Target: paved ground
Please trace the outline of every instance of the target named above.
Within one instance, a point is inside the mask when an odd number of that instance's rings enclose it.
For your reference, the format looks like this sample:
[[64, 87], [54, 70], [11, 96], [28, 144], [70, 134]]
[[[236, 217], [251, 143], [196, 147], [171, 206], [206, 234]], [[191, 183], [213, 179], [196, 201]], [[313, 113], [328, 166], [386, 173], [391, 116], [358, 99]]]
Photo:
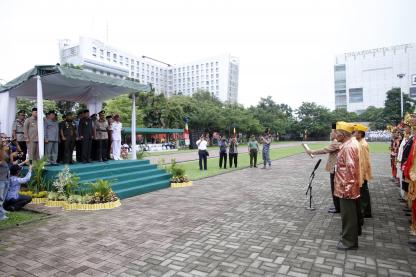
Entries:
[[122, 207], [108, 211], [86, 212], [64, 212], [49, 219], [0, 232], [0, 275], [5, 276], [152, 276], [413, 276], [416, 272], [416, 254], [409, 251], [407, 246], [408, 232], [408, 218], [403, 215], [401, 204], [397, 203], [398, 190], [389, 180], [388, 155], [374, 155], [375, 179], [370, 185], [373, 205], [373, 218], [366, 221], [363, 233], [359, 240], [360, 250], [345, 253], [335, 250], [340, 230], [340, 216], [328, 214], [326, 210], [330, 203], [328, 175], [320, 168], [314, 185], [315, 203], [318, 210], [312, 212], [304, 210], [306, 179], [315, 162], [301, 154], [273, 162], [272, 170], [246, 169], [194, 182], [194, 187], [164, 190], [124, 200]]
[[[198, 160], [198, 155], [197, 150], [193, 150], [195, 151], [187, 152], [183, 153], [179, 152], [171, 154], [162, 155], [145, 157], [145, 159], [149, 159], [151, 163], [158, 164], [160, 159], [164, 159], [165, 163], [170, 163], [171, 160], [174, 159], [178, 162], [183, 162], [187, 161]], [[273, 149], [277, 148], [281, 148], [293, 146], [299, 146], [302, 142], [297, 141], [295, 142], [285, 142], [277, 144], [272, 144], [271, 147]], [[210, 154], [209, 158], [219, 157], [219, 150], [217, 147], [215, 150], [211, 149], [208, 149]], [[239, 153], [247, 153], [248, 151], [247, 146], [239, 146]], [[318, 141], [312, 141], [307, 144], [319, 143]]]

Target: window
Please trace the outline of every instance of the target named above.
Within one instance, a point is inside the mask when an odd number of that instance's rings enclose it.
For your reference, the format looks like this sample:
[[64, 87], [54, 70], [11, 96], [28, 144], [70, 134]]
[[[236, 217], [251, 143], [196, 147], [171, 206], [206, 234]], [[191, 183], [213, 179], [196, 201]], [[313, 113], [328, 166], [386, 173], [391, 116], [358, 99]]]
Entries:
[[102, 49], [100, 49], [100, 55], [103, 56], [104, 54], [104, 50]]
[[97, 50], [97, 48], [96, 47], [92, 47], [92, 53], [95, 54], [96, 54]]
[[409, 90], [409, 94], [411, 98], [415, 98], [416, 96], [416, 87], [410, 87]]
[[334, 66], [334, 70], [337, 71], [345, 71], [346, 69], [345, 64], [341, 65], [338, 65]]
[[216, 74], [216, 78], [219, 78], [219, 74]]
[[349, 89], [349, 102], [352, 103], [358, 103], [363, 102], [363, 89], [361, 88], [353, 88]]

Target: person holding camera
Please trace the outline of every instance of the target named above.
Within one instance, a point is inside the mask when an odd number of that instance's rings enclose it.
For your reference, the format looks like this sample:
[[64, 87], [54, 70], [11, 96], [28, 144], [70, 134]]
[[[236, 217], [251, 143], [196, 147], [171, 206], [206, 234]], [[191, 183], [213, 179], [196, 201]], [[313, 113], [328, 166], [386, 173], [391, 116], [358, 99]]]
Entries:
[[223, 160], [224, 162], [224, 169], [228, 168], [227, 167], [227, 152], [228, 144], [225, 137], [223, 137], [219, 142], [220, 151], [219, 166], [220, 170], [222, 168]]
[[250, 157], [250, 168], [254, 167], [257, 168], [257, 158], [259, 147], [259, 145], [254, 135], [251, 135], [250, 140], [248, 143], [248, 149]]
[[229, 165], [231, 169], [232, 167], [233, 163], [234, 165], [234, 167], [237, 168], [238, 150], [238, 143], [236, 138], [235, 137], [230, 140], [229, 149]]
[[6, 198], [9, 184], [9, 165], [6, 160], [5, 154], [4, 143], [0, 144], [0, 221], [8, 219], [3, 208], [3, 204]]
[[7, 193], [6, 200], [4, 203], [4, 208], [9, 211], [17, 211], [24, 207], [24, 206], [32, 201], [32, 197], [28, 195], [20, 195], [19, 193], [21, 185], [26, 183], [30, 181], [32, 170], [32, 165], [30, 165], [27, 173], [25, 177], [21, 178], [18, 177], [22, 169], [22, 167], [18, 165], [12, 165], [10, 169], [10, 174], [11, 176], [9, 180], [8, 192]]
[[261, 142], [263, 145], [262, 153], [263, 161], [263, 165], [262, 169], [266, 169], [266, 165], [268, 164], [270, 169], [271, 166], [270, 153], [271, 138], [270, 134], [269, 129], [266, 129], [265, 133], [263, 137], [261, 137]]
[[203, 170], [207, 170], [207, 158], [209, 154], [208, 155], [207, 146], [207, 142], [203, 134], [197, 142], [196, 140], [196, 144], [198, 148], [199, 163], [199, 167], [201, 171]]

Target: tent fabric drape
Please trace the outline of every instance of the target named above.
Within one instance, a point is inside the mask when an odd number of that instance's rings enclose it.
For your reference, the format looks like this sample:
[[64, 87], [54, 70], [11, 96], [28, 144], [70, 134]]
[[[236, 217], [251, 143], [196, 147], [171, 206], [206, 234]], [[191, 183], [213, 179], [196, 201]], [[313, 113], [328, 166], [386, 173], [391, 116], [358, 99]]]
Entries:
[[11, 136], [12, 132], [12, 125], [15, 118], [16, 110], [16, 99], [15, 97], [11, 97], [9, 92], [0, 93], [0, 132], [3, 133], [8, 134], [6, 135]]

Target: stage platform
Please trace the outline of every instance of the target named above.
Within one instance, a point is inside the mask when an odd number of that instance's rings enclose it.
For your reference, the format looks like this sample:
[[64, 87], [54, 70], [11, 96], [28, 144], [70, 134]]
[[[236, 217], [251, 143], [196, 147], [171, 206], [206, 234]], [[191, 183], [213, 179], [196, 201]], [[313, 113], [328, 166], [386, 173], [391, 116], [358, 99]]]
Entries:
[[[161, 189], [169, 187], [171, 175], [164, 170], [158, 168], [147, 160], [124, 160], [116, 161], [112, 160], [107, 162], [79, 163], [68, 165], [70, 170], [80, 178], [80, 183], [94, 182], [98, 179], [110, 180], [113, 191], [122, 199]], [[57, 166], [47, 166], [45, 170], [45, 177], [48, 179], [54, 179], [63, 169], [65, 165], [61, 165]]]

